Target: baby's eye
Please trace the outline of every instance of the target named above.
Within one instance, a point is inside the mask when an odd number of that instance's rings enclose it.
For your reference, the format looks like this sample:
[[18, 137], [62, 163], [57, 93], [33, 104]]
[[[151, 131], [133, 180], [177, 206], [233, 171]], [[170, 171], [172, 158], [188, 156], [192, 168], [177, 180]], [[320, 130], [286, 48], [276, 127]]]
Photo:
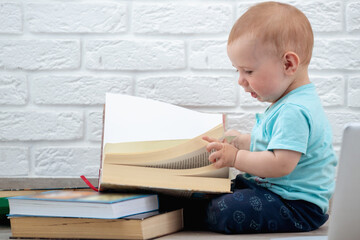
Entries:
[[251, 75], [253, 72], [254, 71], [245, 71], [246, 74]]

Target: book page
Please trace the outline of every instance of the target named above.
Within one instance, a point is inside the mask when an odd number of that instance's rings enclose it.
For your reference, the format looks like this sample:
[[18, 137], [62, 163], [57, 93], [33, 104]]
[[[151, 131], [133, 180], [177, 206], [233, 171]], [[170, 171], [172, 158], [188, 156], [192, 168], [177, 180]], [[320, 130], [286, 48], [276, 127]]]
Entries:
[[166, 157], [170, 154], [153, 156], [146, 157], [147, 154], [140, 154], [142, 155], [139, 159], [134, 155], [131, 156], [127, 155], [121, 155], [115, 154], [111, 155], [105, 155], [105, 163], [108, 164], [126, 165], [133, 166], [140, 166], [156, 168], [177, 169], [186, 169], [197, 168], [205, 166], [210, 165], [209, 158], [210, 153], [207, 152], [205, 148], [201, 148], [192, 152], [187, 153], [180, 155], [182, 156], [178, 156]]
[[124, 153], [128, 154], [132, 153], [136, 153], [136, 154], [162, 150], [179, 145], [184, 143], [189, 140], [187, 139], [183, 139], [185, 140], [173, 140], [151, 141], [133, 142], [111, 143], [106, 143], [104, 147], [104, 153], [107, 154], [111, 154]]
[[104, 143], [118, 143], [123, 142], [146, 141], [186, 139], [191, 139], [209, 130], [222, 123], [222, 114], [203, 113], [166, 103], [149, 99], [120, 94], [116, 94], [106, 93], [104, 137]]

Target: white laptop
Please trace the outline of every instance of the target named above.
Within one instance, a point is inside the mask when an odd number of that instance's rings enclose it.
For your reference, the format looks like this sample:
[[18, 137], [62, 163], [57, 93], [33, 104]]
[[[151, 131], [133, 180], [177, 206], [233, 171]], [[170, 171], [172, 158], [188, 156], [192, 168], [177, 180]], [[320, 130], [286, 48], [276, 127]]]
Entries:
[[344, 130], [343, 135], [336, 183], [336, 187], [333, 199], [333, 203], [331, 209], [329, 228], [328, 232], [328, 236], [311, 236], [282, 238], [276, 238], [276, 240], [284, 240], [286, 239], [297, 240], [355, 240], [360, 239], [360, 123], [351, 123], [346, 126]]

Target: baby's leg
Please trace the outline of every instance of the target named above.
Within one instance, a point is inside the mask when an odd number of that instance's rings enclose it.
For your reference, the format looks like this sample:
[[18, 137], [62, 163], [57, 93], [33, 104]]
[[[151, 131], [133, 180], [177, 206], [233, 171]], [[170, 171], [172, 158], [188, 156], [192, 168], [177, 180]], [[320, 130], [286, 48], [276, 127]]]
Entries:
[[[326, 222], [328, 216], [322, 213], [320, 208], [313, 204], [303, 201], [293, 201], [285, 200], [276, 194], [245, 179], [239, 176], [236, 180], [233, 194], [225, 194], [211, 200], [207, 210], [207, 218], [208, 228], [213, 231], [227, 233], [276, 232], [294, 232], [314, 230]], [[240, 186], [240, 189], [235, 188]]]

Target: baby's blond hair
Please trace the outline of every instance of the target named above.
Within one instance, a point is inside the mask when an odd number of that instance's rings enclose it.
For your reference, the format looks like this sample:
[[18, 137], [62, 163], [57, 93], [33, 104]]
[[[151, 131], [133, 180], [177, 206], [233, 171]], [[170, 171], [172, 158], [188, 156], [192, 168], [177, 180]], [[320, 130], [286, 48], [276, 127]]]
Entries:
[[300, 64], [304, 65], [308, 65], [311, 59], [314, 39], [310, 22], [304, 14], [299, 10], [291, 5], [275, 2], [265, 2], [253, 6], [236, 21], [230, 33], [228, 40], [228, 46], [237, 39], [244, 35], [248, 36], [262, 44], [267, 44], [272, 47], [276, 54], [281, 57], [288, 51], [296, 52], [300, 59]]

